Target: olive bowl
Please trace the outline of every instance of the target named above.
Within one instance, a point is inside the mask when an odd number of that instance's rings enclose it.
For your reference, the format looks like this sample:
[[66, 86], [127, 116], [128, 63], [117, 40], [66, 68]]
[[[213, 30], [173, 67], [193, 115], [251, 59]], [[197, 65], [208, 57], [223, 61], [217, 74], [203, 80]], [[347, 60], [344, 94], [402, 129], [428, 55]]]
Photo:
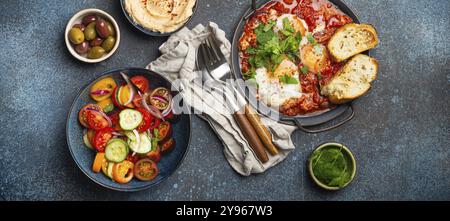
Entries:
[[[120, 30], [118, 25], [114, 18], [103, 10], [92, 8], [87, 8], [89, 9], [84, 9], [78, 12], [74, 15], [71, 18], [68, 22], [65, 30], [64, 37], [67, 48], [72, 55], [77, 59], [84, 62], [89, 63], [97, 63], [105, 60], [112, 56], [118, 48], [120, 41]], [[116, 33], [115, 38], [116, 36], [116, 41], [112, 50], [106, 53], [101, 57], [96, 59], [92, 59], [88, 58], [85, 54], [81, 55], [76, 52], [74, 46], [69, 39], [69, 32], [73, 25], [81, 23], [83, 17], [91, 14], [102, 18], [111, 23], [114, 28]]]
[[[356, 174], [356, 161], [354, 156], [350, 149], [343, 144], [335, 142], [326, 142], [316, 147], [309, 157], [308, 162], [308, 166], [307, 164], [309, 174], [312, 179], [316, 185], [317, 184], [320, 187], [326, 190], [335, 191], [342, 189], [349, 185], [353, 180]], [[352, 170], [350, 178], [342, 187], [332, 186], [330, 186], [322, 182], [314, 175], [312, 163], [313, 154], [318, 151], [328, 148], [337, 148], [335, 147], [339, 147], [345, 156], [349, 158], [351, 164]]]

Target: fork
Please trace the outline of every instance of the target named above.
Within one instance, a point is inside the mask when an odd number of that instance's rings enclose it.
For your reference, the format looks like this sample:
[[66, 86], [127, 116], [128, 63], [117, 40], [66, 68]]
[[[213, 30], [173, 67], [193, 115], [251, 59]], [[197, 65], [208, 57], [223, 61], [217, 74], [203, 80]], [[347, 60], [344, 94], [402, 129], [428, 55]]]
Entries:
[[[246, 116], [269, 152], [270, 154], [274, 155], [278, 154], [278, 150], [273, 143], [271, 134], [265, 125], [261, 121], [259, 115], [249, 105], [246, 100], [236, 88], [231, 85], [226, 83], [226, 79], [230, 79], [232, 71], [226, 59], [217, 43], [215, 39], [210, 35], [206, 40], [206, 44], [210, 49], [210, 54], [214, 58], [219, 61], [214, 65], [218, 68], [211, 70], [211, 77], [215, 79], [222, 84], [228, 86], [225, 88], [232, 88], [234, 92], [237, 96], [238, 101], [240, 105], [244, 105], [244, 108]], [[209, 51], [204, 51], [207, 53]]]
[[[265, 151], [263, 142], [266, 143], [261, 137], [258, 132], [258, 129], [252, 123], [247, 117], [246, 112], [249, 113], [248, 110], [249, 107], [244, 97], [232, 86], [224, 81], [225, 79], [230, 78], [231, 70], [224, 56], [221, 52], [214, 39], [210, 35], [205, 42], [200, 45], [200, 54], [203, 59], [206, 68], [209, 75], [204, 83], [211, 84], [210, 78], [214, 82], [224, 86], [225, 94], [227, 97], [231, 97], [229, 93], [229, 88], [233, 89], [238, 98], [238, 103], [235, 103], [232, 99], [228, 99], [229, 104], [233, 111], [233, 116], [241, 130], [244, 136], [260, 161], [264, 163], [268, 161], [268, 156]], [[254, 117], [258, 115], [253, 115]]]

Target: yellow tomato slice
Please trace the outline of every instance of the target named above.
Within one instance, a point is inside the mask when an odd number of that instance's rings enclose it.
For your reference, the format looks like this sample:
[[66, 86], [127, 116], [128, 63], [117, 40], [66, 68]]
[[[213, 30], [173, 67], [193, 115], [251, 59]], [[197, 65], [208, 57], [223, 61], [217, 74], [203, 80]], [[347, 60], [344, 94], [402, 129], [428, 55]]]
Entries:
[[[117, 85], [113, 78], [111, 77], [107, 77], [98, 81], [92, 86], [90, 90], [90, 94], [92, 98], [93, 99], [97, 101], [101, 101], [111, 97], [113, 91], [116, 86], [117, 88]], [[99, 93], [99, 91], [105, 91], [109, 92], [105, 94], [97, 94], [95, 93]]]
[[105, 158], [105, 153], [97, 153], [93, 163], [93, 167], [92, 168], [95, 173], [101, 172], [99, 171], [102, 169], [102, 165]]
[[[131, 91], [128, 85], [125, 85], [124, 87], [123, 85], [120, 91], [119, 98], [119, 103], [123, 105], [129, 100], [131, 95]], [[134, 106], [131, 102], [130, 104], [124, 106], [131, 108], [134, 108]]]
[[109, 112], [104, 110], [108, 108], [108, 107], [112, 107], [113, 109], [113, 103], [111, 98], [107, 98], [107, 99], [102, 100], [98, 102], [97, 101], [97, 105], [101, 107], [104, 112]]
[[122, 184], [127, 183], [131, 181], [134, 175], [133, 171], [134, 167], [134, 164], [131, 162], [127, 160], [125, 160], [120, 163], [116, 163], [113, 168], [113, 177], [114, 181], [115, 181]]

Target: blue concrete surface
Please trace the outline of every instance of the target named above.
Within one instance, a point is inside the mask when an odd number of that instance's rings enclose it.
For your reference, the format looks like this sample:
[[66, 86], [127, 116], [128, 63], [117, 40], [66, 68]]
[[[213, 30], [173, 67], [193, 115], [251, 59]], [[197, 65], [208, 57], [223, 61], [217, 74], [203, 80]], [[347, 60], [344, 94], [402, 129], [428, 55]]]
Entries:
[[[263, 174], [249, 177], [241, 177], [233, 171], [224, 159], [221, 143], [206, 123], [197, 117], [193, 117], [193, 138], [190, 150], [184, 162], [174, 175], [156, 188], [134, 193], [124, 193], [108, 190], [90, 181], [76, 166], [69, 153], [66, 142], [65, 125], [69, 107], [80, 88], [95, 77], [95, 73], [112, 68], [127, 66], [142, 67], [159, 55], [157, 48], [166, 39], [145, 36], [133, 28], [125, 18], [117, 1], [86, 0], [82, 1], [27, 1], [3, 0], [0, 4], [0, 113], [0, 197], [5, 200], [450, 200], [450, 0], [421, 1], [397, 0], [380, 1], [346, 0], [350, 8], [355, 10], [363, 22], [375, 24], [382, 42], [372, 55], [378, 59], [380, 64], [379, 74], [370, 93], [355, 102], [357, 114], [354, 120], [336, 130], [314, 135], [295, 132], [293, 138], [297, 149], [282, 163]], [[66, 23], [73, 14], [82, 9], [94, 7], [108, 11], [118, 22], [122, 35], [121, 43], [116, 53], [108, 60], [99, 64], [85, 64], [74, 59], [67, 51], [63, 35]], [[357, 160], [357, 174], [353, 183], [346, 189], [333, 193], [320, 190], [309, 179], [305, 166], [307, 157], [316, 145], [329, 140], [342, 142], [352, 149]], [[188, 26], [213, 21], [225, 30], [229, 39], [240, 16], [248, 8], [249, 0], [199, 0], [198, 12]]]

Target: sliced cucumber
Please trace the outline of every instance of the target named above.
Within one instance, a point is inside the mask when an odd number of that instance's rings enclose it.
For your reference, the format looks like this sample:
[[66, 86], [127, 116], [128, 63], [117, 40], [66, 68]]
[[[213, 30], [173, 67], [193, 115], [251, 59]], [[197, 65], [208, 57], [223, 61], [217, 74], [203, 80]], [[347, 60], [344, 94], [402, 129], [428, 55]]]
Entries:
[[113, 179], [113, 169], [114, 163], [110, 162], [108, 165], [107, 174], [106, 174], [109, 178]]
[[105, 151], [105, 155], [106, 159], [110, 161], [119, 163], [126, 159], [127, 156], [129, 152], [128, 146], [126, 142], [120, 139], [115, 138], [110, 140], [106, 146]]
[[138, 135], [140, 139], [136, 139], [135, 135], [132, 133], [126, 133], [126, 134], [129, 138], [128, 142], [130, 149], [138, 154], [145, 154], [151, 151], [152, 145], [149, 135], [145, 132]]
[[138, 127], [142, 120], [142, 115], [139, 111], [131, 109], [124, 109], [126, 110], [122, 110], [119, 115], [119, 121], [120, 127], [124, 130], [132, 130]]
[[86, 147], [90, 148], [88, 149], [93, 149], [93, 148], [88, 138], [87, 134], [86, 132], [83, 136], [83, 141]]

